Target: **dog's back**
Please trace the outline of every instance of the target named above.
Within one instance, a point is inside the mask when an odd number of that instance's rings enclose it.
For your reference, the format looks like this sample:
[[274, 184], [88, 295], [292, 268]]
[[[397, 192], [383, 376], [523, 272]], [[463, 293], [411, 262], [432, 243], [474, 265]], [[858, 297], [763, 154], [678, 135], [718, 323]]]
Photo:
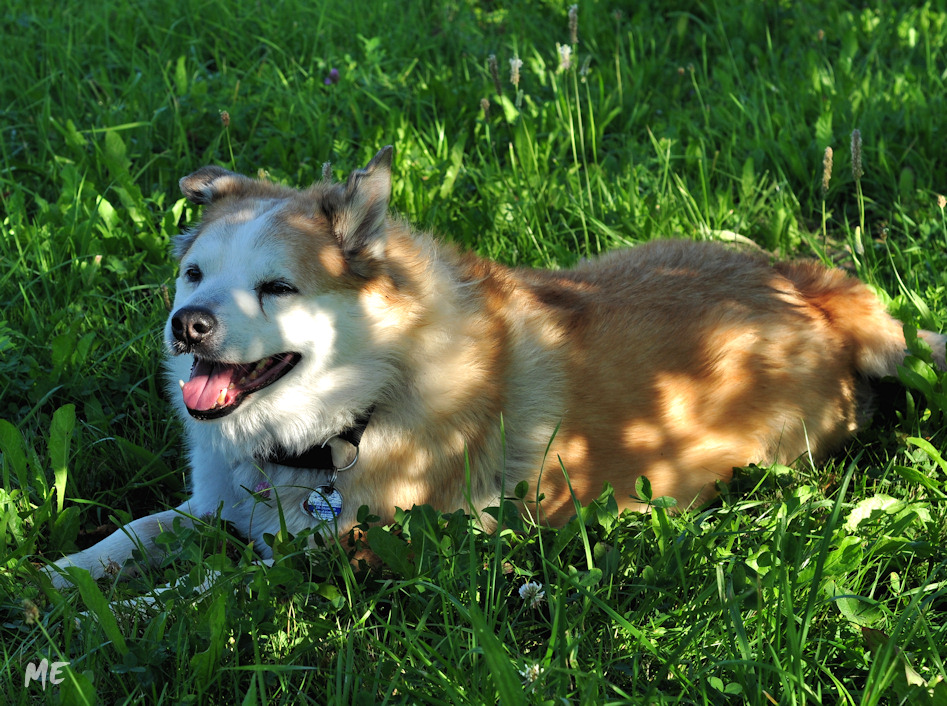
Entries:
[[[646, 474], [656, 495], [671, 495], [685, 505], [711, 497], [716, 481], [729, 479], [733, 468], [755, 462], [791, 462], [808, 451], [818, 457], [834, 449], [857, 428], [860, 378], [894, 375], [906, 352], [902, 324], [891, 317], [868, 287], [840, 271], [809, 262], [770, 264], [764, 257], [717, 244], [680, 241], [659, 241], [614, 253], [565, 273], [525, 273], [524, 279], [540, 307], [563, 328], [565, 395], [562, 423], [543, 470], [544, 515], [553, 522], [564, 520], [575, 511], [560, 463], [568, 470], [572, 489], [584, 502], [596, 497], [606, 480], [615, 486], [617, 499], [633, 496], [637, 477]], [[943, 366], [944, 337], [922, 331]]]

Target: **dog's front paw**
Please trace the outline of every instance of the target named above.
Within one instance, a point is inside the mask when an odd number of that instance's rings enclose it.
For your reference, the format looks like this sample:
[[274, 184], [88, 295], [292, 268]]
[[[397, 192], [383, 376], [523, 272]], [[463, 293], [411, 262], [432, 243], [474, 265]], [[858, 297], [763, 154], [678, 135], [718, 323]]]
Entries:
[[73, 580], [66, 568], [75, 567], [89, 572], [93, 579], [98, 579], [110, 577], [114, 580], [120, 580], [130, 578], [137, 574], [137, 568], [131, 563], [123, 567], [114, 560], [95, 556], [91, 557], [84, 556], [88, 552], [81, 552], [63, 558], [42, 568], [43, 573], [48, 577], [54, 588], [61, 589], [74, 584]]

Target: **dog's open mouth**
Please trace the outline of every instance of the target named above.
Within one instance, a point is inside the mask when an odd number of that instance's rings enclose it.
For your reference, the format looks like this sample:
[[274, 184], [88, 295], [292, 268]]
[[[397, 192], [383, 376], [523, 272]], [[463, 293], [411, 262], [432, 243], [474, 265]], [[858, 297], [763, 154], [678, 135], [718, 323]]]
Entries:
[[252, 363], [236, 364], [205, 360], [196, 357], [188, 382], [180, 381], [184, 403], [191, 416], [201, 420], [213, 419], [224, 416], [234, 411], [247, 395], [269, 386], [290, 371], [301, 358], [299, 353], [281, 353]]

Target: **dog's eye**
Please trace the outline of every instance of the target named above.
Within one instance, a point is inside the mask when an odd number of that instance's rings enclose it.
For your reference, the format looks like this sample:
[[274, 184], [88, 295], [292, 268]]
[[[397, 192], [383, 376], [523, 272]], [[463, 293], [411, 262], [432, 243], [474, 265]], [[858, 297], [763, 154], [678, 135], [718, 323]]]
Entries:
[[275, 280], [266, 282], [260, 284], [257, 289], [259, 295], [270, 295], [279, 296], [297, 293], [298, 291], [293, 285], [283, 280]]
[[202, 273], [199, 267], [192, 265], [186, 268], [183, 272], [182, 275], [185, 281], [193, 284], [201, 282], [202, 277]]

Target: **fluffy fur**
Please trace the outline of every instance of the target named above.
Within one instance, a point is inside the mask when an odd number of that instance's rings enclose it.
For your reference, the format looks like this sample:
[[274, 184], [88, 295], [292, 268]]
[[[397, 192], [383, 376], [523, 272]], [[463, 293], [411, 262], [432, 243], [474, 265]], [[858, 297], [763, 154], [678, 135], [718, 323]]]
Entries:
[[[683, 507], [708, 500], [736, 466], [791, 461], [806, 452], [823, 457], [856, 431], [858, 388], [864, 379], [893, 375], [906, 352], [902, 329], [866, 286], [842, 273], [808, 262], [770, 264], [765, 257], [710, 243], [662, 241], [617, 251], [568, 271], [512, 269], [458, 251], [388, 215], [391, 148], [386, 148], [343, 184], [322, 182], [300, 191], [208, 166], [181, 180], [184, 195], [204, 207], [203, 220], [175, 243], [181, 271], [167, 328], [169, 391], [186, 428], [190, 456], [192, 497], [180, 507], [135, 521], [92, 548], [57, 563], [81, 566], [99, 577], [110, 560], [122, 565], [138, 543], [153, 556], [155, 536], [177, 516], [197, 517], [219, 511], [264, 550], [263, 535], [279, 530], [278, 505], [291, 533], [317, 523], [302, 505], [310, 491], [328, 480], [326, 471], [296, 469], [260, 461], [276, 445], [297, 452], [331, 439], [340, 458], [347, 452], [335, 437], [374, 407], [354, 468], [339, 473], [336, 485], [345, 501], [333, 533], [351, 527], [361, 504], [388, 521], [396, 508], [422, 504], [479, 512], [523, 480], [545, 497], [536, 511], [547, 523], [562, 523], [574, 513], [573, 495], [587, 503], [610, 482], [622, 507], [635, 508], [635, 479], [646, 474], [656, 495], [673, 495]], [[189, 380], [195, 355], [212, 363], [252, 363], [290, 352], [301, 354], [298, 364], [269, 386], [250, 394], [228, 415], [201, 420], [189, 413], [178, 380]], [[944, 336], [922, 331], [940, 365], [944, 365]], [[251, 494], [264, 481], [273, 488], [268, 501]]]

